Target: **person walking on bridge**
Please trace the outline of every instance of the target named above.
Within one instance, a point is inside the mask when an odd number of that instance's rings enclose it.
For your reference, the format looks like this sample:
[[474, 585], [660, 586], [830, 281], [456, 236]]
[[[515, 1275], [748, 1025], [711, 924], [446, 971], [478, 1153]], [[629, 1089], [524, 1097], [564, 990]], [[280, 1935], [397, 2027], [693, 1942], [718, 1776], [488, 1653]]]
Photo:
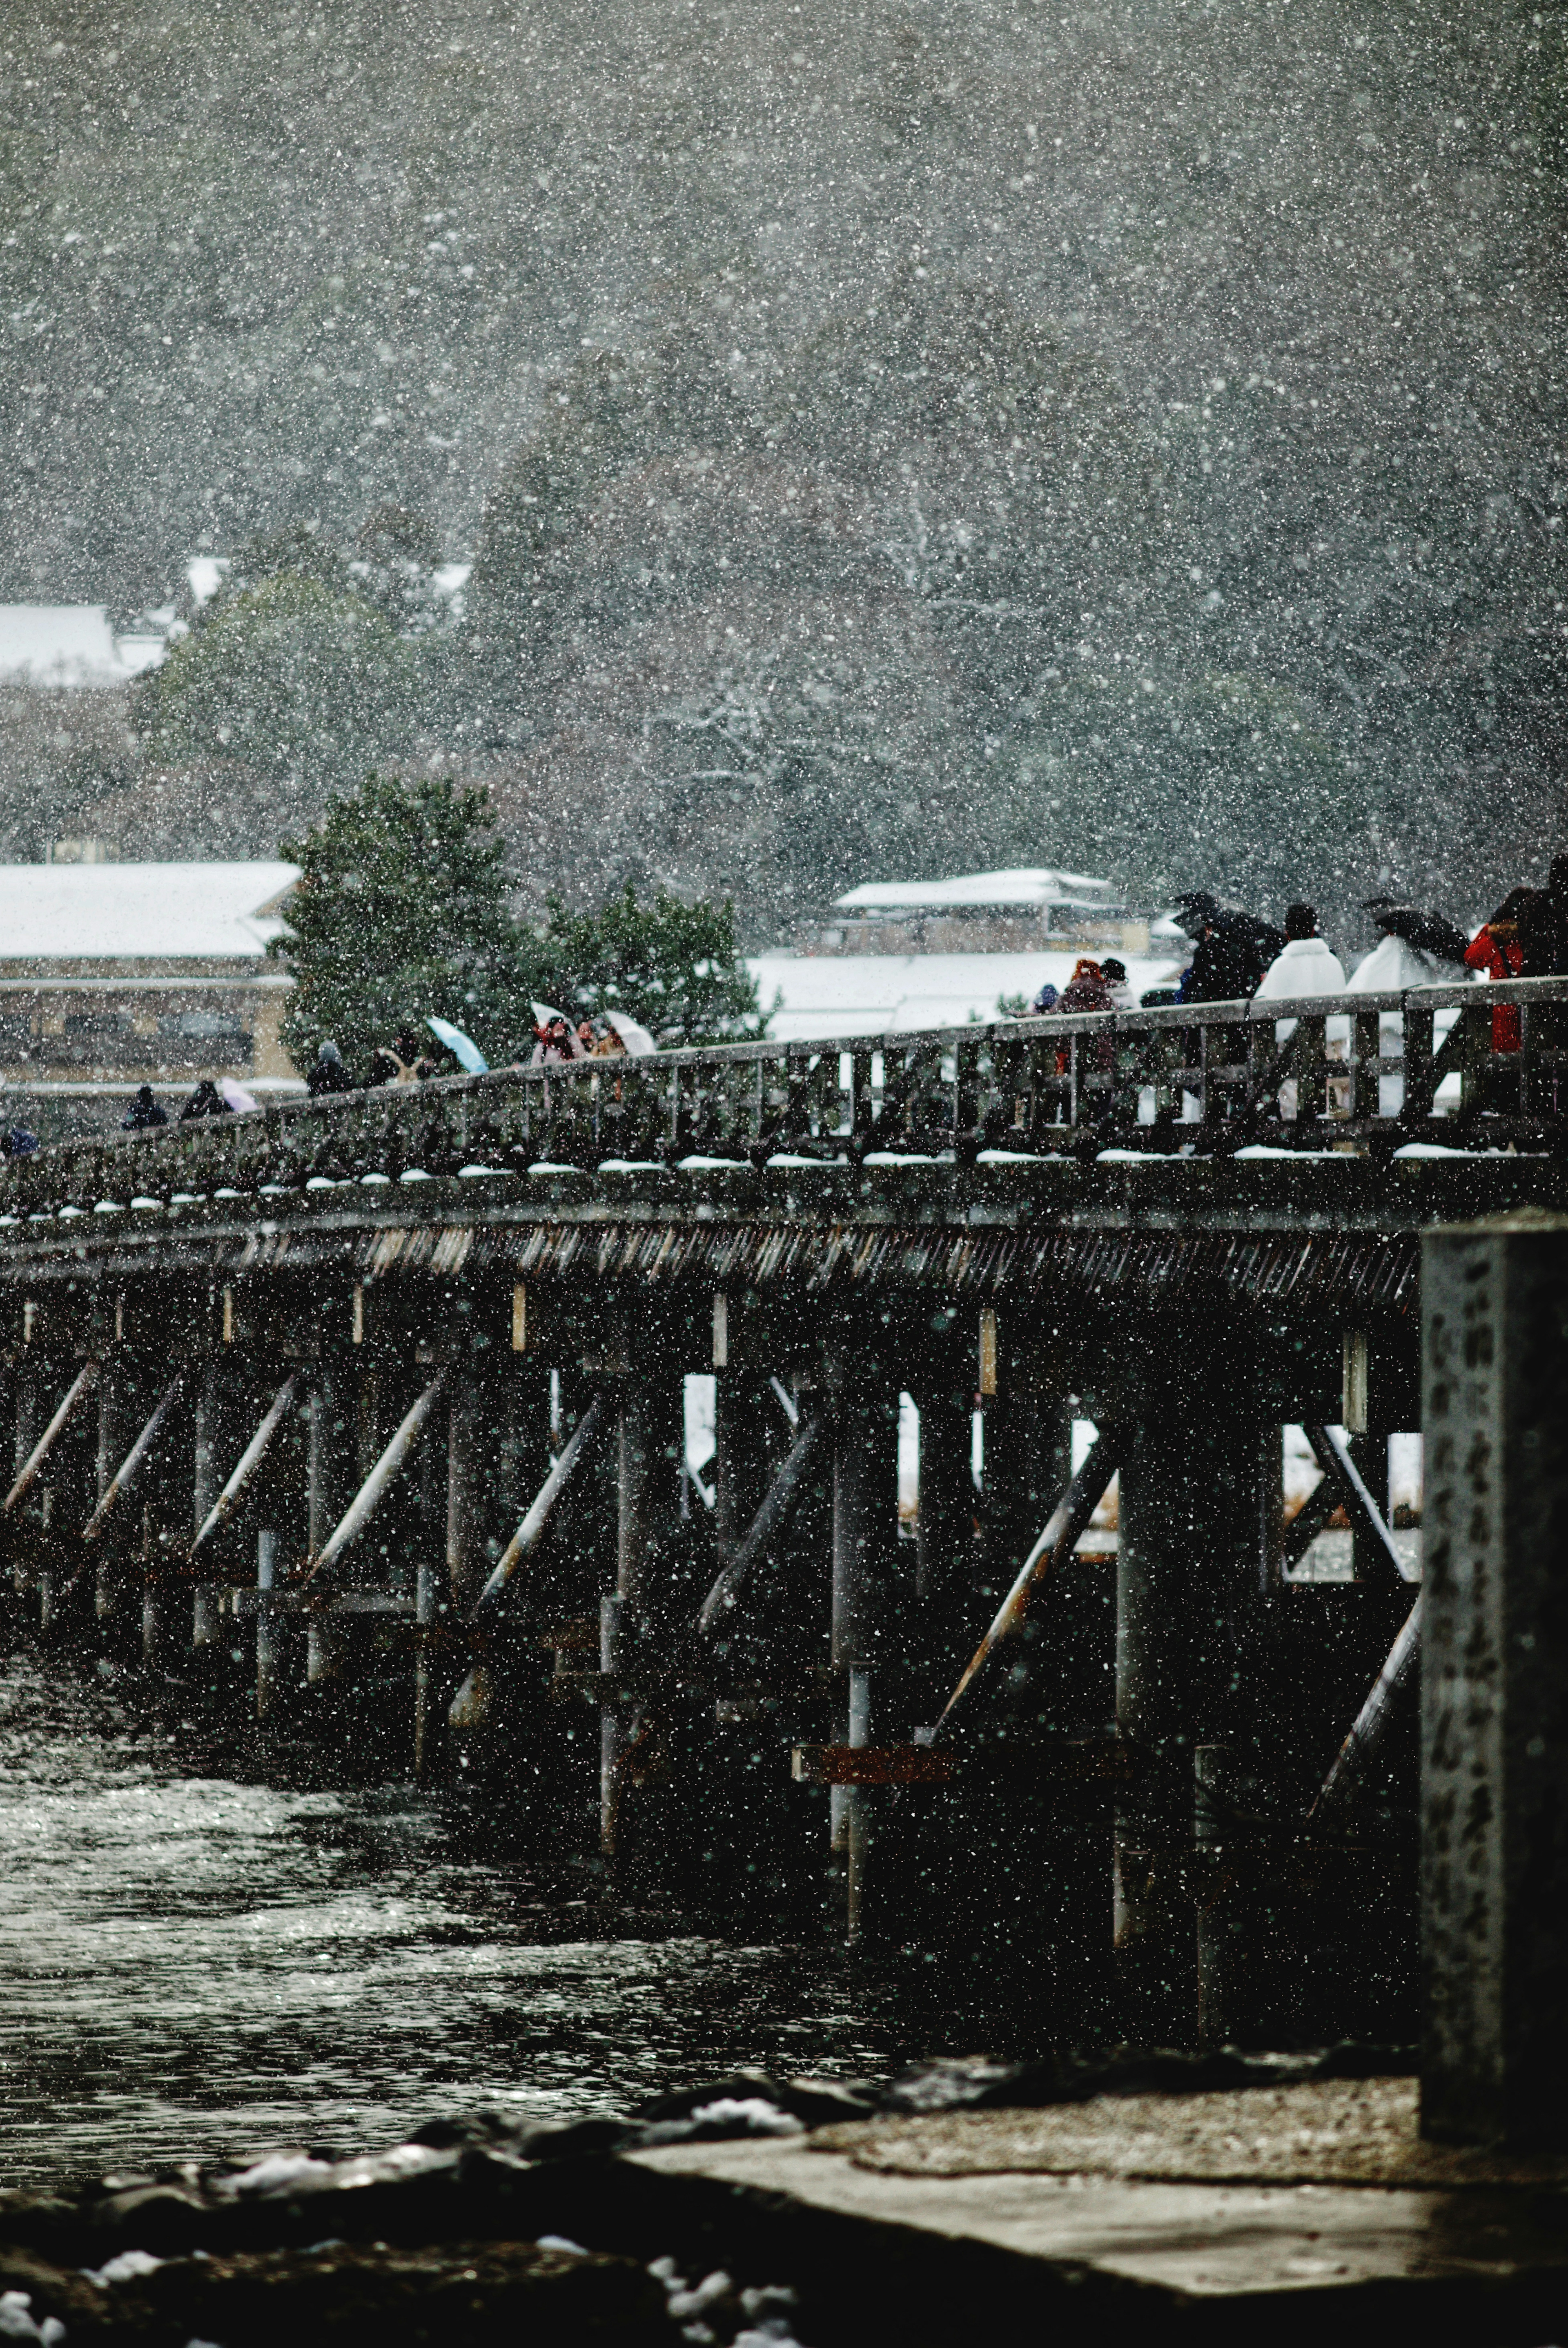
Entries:
[[316, 1059], [306, 1076], [307, 1091], [312, 1098], [354, 1090], [353, 1078], [335, 1042], [324, 1038], [319, 1045]]
[[179, 1121], [191, 1121], [208, 1117], [228, 1115], [232, 1113], [215, 1083], [210, 1079], [201, 1079], [181, 1110]]
[[[1343, 994], [1347, 983], [1343, 966], [1317, 929], [1315, 908], [1299, 901], [1287, 907], [1284, 922], [1284, 943], [1258, 983], [1253, 1002], [1306, 1000]], [[1343, 1057], [1348, 1045], [1350, 1027], [1348, 1017], [1328, 1020], [1326, 1030], [1326, 1049], [1330, 1057]], [[1296, 1079], [1288, 1076], [1279, 1088], [1281, 1117], [1288, 1120], [1297, 1115], [1298, 1089]], [[1295, 1031], [1295, 1019], [1280, 1019], [1275, 1022], [1276, 1045], [1283, 1048]], [[1336, 1080], [1329, 1080], [1331, 1093]]]
[[1176, 999], [1183, 1003], [1202, 1003], [1248, 999], [1284, 941], [1278, 930], [1237, 908], [1225, 906], [1207, 891], [1191, 891], [1172, 901], [1182, 928], [1197, 942], [1192, 961], [1181, 981]]
[[170, 1120], [167, 1112], [156, 1102], [150, 1084], [144, 1083], [139, 1088], [128, 1112], [121, 1121], [121, 1129], [129, 1131], [143, 1130], [166, 1126]]

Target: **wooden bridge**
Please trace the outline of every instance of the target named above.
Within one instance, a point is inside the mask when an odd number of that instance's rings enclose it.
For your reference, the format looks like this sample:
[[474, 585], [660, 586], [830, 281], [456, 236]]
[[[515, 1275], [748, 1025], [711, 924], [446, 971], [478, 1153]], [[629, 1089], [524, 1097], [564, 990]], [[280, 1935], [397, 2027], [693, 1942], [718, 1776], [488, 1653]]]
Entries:
[[[1387, 1436], [1421, 1426], [1421, 1234], [1500, 1214], [1549, 1219], [1568, 1206], [1558, 1094], [1568, 982], [1351, 997], [1301, 1016], [1244, 1003], [574, 1064], [383, 1090], [39, 1151], [0, 1173], [0, 1295], [16, 1471], [4, 1507], [16, 1606], [44, 1640], [142, 1665], [190, 1702], [245, 1704], [256, 1735], [332, 1744], [369, 1768], [412, 1766], [535, 1815], [542, 1836], [629, 1885], [759, 1914], [829, 1901], [854, 1937], [973, 1952], [976, 1978], [1014, 1982], [1040, 2028], [1151, 2036], [1408, 2035], [1415, 1982], [1415, 1568], [1387, 1516]], [[686, 1464], [686, 1381], [714, 1377], [717, 1435], [711, 1485]], [[1288, 1526], [1281, 1494], [1283, 1426], [1306, 1428], [1324, 1481]], [[1350, 1579], [1298, 1579], [1302, 1557], [1336, 1509], [1350, 1528]], [[901, 1524], [896, 1465], [900, 1394], [919, 1409], [919, 1508]]]

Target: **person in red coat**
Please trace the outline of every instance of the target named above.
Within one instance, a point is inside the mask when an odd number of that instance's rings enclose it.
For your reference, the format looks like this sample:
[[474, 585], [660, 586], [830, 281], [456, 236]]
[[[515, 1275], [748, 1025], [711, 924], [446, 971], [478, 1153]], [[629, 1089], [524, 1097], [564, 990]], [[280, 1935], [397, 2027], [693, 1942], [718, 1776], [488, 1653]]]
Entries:
[[[1522, 918], [1528, 921], [1534, 910], [1533, 901], [1542, 892], [1522, 887], [1514, 889], [1466, 949], [1465, 964], [1496, 981], [1520, 976], [1523, 969], [1524, 953], [1520, 935]], [[1494, 1055], [1519, 1052], [1522, 1041], [1519, 1009], [1511, 1004], [1496, 1006], [1491, 1014], [1491, 1048]]]

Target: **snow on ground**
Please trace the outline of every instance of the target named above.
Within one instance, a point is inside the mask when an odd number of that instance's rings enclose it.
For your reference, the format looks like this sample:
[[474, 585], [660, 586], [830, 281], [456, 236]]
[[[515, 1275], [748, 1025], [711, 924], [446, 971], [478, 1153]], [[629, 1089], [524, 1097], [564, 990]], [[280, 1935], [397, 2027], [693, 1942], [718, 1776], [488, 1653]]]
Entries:
[[[803, 956], [779, 953], [751, 957], [748, 965], [758, 980], [764, 1011], [783, 997], [768, 1030], [771, 1037], [785, 1041], [909, 1031], [994, 1020], [1002, 994], [1032, 999], [1045, 982], [1064, 989], [1079, 957], [1077, 952], [1047, 953]], [[1172, 983], [1181, 964], [1171, 959], [1126, 961], [1133, 1000], [1148, 988]]]

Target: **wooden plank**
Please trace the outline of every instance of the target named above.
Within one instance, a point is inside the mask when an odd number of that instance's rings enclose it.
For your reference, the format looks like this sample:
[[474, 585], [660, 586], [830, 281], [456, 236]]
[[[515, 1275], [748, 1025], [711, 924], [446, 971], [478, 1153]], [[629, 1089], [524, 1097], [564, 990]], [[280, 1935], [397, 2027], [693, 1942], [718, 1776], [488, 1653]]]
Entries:
[[797, 1782], [820, 1786], [862, 1786], [946, 1782], [957, 1774], [956, 1757], [948, 1750], [912, 1745], [882, 1747], [814, 1744], [793, 1747], [790, 1774]]

